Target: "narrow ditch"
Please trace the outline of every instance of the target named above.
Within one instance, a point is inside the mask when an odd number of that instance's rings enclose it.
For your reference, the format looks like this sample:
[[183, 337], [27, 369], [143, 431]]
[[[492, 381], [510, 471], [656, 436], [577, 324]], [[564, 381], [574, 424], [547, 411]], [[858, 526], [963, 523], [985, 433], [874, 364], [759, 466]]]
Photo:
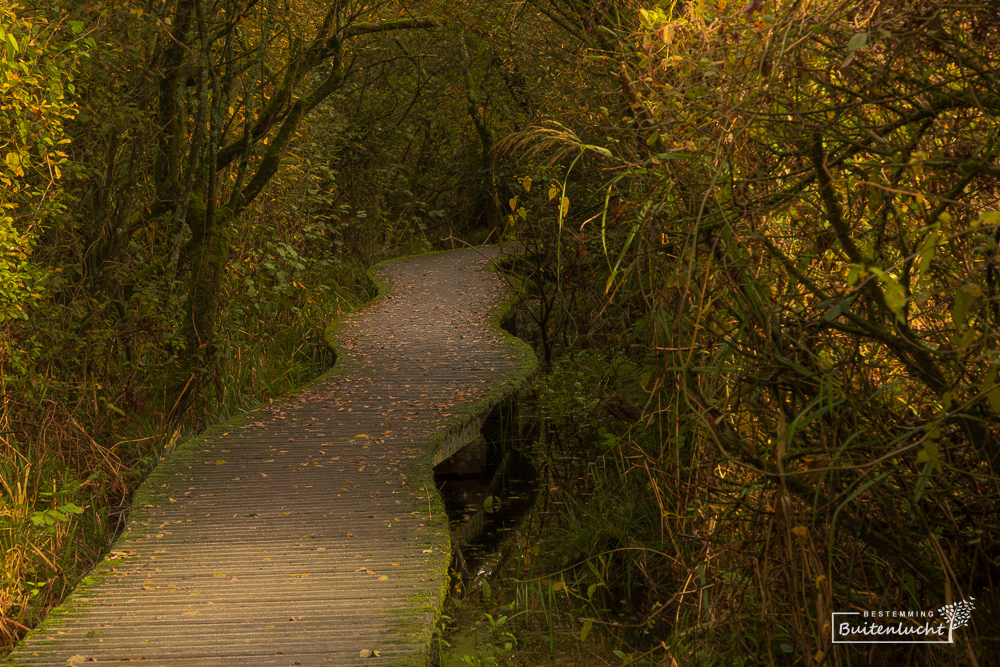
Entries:
[[533, 434], [522, 432], [518, 417], [516, 400], [496, 407], [482, 426], [480, 437], [434, 468], [436, 485], [444, 500], [453, 540], [454, 554], [453, 570], [456, 574], [452, 589], [464, 593], [478, 587], [484, 577], [489, 577], [497, 563], [500, 547], [531, 507], [538, 489], [538, 475], [526, 449], [533, 439]]

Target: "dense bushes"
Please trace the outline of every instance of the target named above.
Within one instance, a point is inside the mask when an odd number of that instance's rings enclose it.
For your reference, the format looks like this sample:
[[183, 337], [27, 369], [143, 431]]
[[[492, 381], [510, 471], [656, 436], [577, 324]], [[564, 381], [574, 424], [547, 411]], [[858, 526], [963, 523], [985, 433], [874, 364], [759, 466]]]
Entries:
[[[632, 524], [631, 539], [670, 557], [659, 560], [643, 616], [674, 621], [660, 626], [658, 638], [685, 636], [671, 651], [685, 651], [703, 635], [754, 661], [846, 664], [852, 660], [946, 663], [995, 656], [997, 541], [998, 342], [998, 207], [996, 42], [1000, 26], [990, 8], [942, 2], [770, 5], [716, 2], [596, 11], [579, 18], [597, 28], [579, 64], [605, 70], [604, 88], [616, 85], [630, 105], [625, 125], [607, 128], [603, 138], [581, 117], [534, 130], [507, 142], [568, 166], [574, 155], [606, 170], [604, 179], [575, 171], [566, 219], [549, 212], [548, 243], [537, 244], [537, 225], [523, 242], [545, 253], [554, 318], [563, 330], [590, 323], [586, 338], [640, 363], [646, 399], [642, 416], [614, 442], [623, 459], [622, 478], [639, 477], [653, 501], [646, 527]], [[977, 600], [973, 620], [951, 652], [903, 645], [831, 646], [830, 612], [871, 609], [933, 609], [971, 596]], [[582, 262], [603, 301], [596, 309], [564, 272]], [[651, 563], [635, 558], [625, 579], [639, 581]], [[580, 585], [587, 586], [588, 568], [581, 562]], [[543, 340], [558, 339], [560, 328], [544, 332]]]

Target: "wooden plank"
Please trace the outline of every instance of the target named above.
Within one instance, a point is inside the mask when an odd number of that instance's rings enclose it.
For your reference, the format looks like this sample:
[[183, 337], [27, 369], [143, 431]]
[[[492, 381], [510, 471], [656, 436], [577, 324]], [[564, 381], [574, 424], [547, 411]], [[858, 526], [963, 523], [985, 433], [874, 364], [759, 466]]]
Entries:
[[380, 269], [392, 285], [384, 297], [337, 328], [338, 363], [333, 371], [295, 394], [210, 430], [168, 454], [136, 495], [127, 527], [109, 555], [5, 660], [11, 665], [43, 665], [136, 662], [146, 665], [322, 665], [427, 664], [433, 630], [446, 589], [451, 552], [446, 516], [433, 485], [431, 465], [470, 440], [491, 408], [527, 382], [537, 361], [527, 346], [501, 333], [490, 316], [504, 296], [501, 283], [482, 266], [497, 249], [428, 255], [384, 264]]

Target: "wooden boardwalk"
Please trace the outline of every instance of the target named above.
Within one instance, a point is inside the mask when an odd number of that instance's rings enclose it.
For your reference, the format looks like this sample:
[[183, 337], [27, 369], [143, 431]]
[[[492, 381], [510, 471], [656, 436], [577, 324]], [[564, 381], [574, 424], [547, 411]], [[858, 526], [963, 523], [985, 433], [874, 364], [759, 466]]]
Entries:
[[5, 664], [40, 665], [135, 663], [146, 665], [427, 665], [433, 630], [447, 587], [451, 554], [446, 515], [432, 483], [431, 466], [473, 439], [491, 408], [518, 389], [534, 371], [536, 361], [529, 347], [502, 333], [490, 318], [505, 297], [500, 281], [482, 268], [496, 248], [433, 254], [380, 265], [392, 288], [371, 307], [343, 321], [331, 337], [340, 349], [335, 369], [296, 394], [210, 430], [168, 454], [136, 495], [127, 528], [108, 557], [8, 657]]

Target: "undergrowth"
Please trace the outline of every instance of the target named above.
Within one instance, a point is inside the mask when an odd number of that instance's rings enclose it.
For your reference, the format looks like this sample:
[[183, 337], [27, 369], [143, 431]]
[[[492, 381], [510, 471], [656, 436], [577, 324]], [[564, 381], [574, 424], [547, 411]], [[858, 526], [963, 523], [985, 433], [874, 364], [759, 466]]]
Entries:
[[[290, 391], [325, 371], [336, 359], [324, 333], [331, 319], [353, 310], [370, 297], [363, 261], [347, 261], [331, 249], [323, 227], [313, 216], [297, 214], [285, 192], [282, 205], [257, 208], [240, 225], [244, 238], [226, 273], [226, 307], [220, 315], [220, 329], [227, 332], [200, 395], [179, 424], [164, 419], [170, 407], [156, 403], [158, 377], [170, 360], [170, 339], [177, 325], [164, 315], [172, 296], [169, 284], [140, 285], [134, 311], [103, 339], [74, 336], [72, 315], [55, 308], [28, 325], [6, 327], [8, 337], [32, 335], [31, 363], [14, 369], [0, 357], [4, 375], [0, 428], [0, 644], [7, 650], [71, 590], [78, 579], [103, 555], [124, 524], [132, 493], [161, 458], [163, 450], [211, 425]], [[85, 373], [73, 367], [72, 359], [83, 359]]]

